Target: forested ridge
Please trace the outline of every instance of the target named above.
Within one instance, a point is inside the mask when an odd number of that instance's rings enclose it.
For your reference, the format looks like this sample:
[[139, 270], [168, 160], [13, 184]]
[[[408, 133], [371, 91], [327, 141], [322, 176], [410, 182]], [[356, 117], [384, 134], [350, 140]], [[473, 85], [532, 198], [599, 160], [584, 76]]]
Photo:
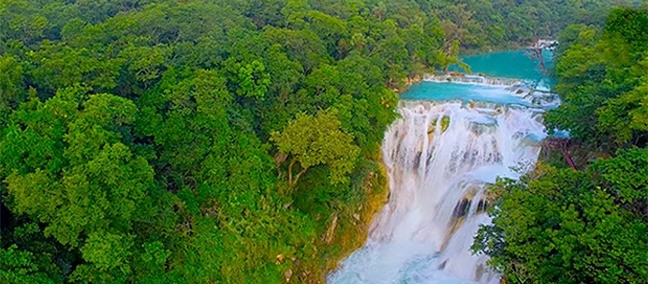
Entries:
[[[491, 189], [502, 198], [490, 211], [494, 217], [493, 224], [481, 228], [473, 248], [475, 252], [485, 253], [491, 257], [489, 264], [504, 276], [508, 283], [648, 283], [648, 42], [648, 41], [648, 1], [639, 9], [614, 9], [603, 25], [571, 25], [561, 34], [557, 61], [554, 72], [559, 83], [554, 87], [564, 101], [560, 107], [547, 113], [546, 122], [549, 129], [565, 129], [570, 131], [571, 144], [563, 149], [544, 149], [548, 153], [535, 171], [519, 181], [501, 180]], [[562, 155], [563, 151], [571, 152], [579, 169], [568, 167]]]
[[[3, 206], [0, 239], [0, 283], [236, 283], [320, 282], [337, 260], [362, 241], [364, 229], [386, 192], [378, 151], [385, 128], [393, 121], [398, 97], [394, 90], [405, 87], [405, 78], [445, 69], [458, 61], [458, 53], [523, 46], [540, 37], [552, 37], [571, 22], [597, 26], [603, 23], [610, 6], [631, 4], [624, 1], [361, 1], [283, 1], [105, 0], [101, 1], [1, 0], [0, 7], [0, 192]], [[593, 49], [599, 37], [585, 30], [565, 40], [579, 41]], [[620, 143], [640, 139], [645, 127], [632, 122], [634, 132], [612, 139]], [[619, 88], [618, 104], [638, 105], [635, 93]], [[641, 62], [638, 50], [622, 67]], [[558, 77], [575, 78], [567, 70], [558, 68]], [[627, 164], [611, 164], [604, 166], [612, 173]], [[595, 73], [610, 55], [586, 71]], [[623, 155], [643, 153], [635, 149]]]

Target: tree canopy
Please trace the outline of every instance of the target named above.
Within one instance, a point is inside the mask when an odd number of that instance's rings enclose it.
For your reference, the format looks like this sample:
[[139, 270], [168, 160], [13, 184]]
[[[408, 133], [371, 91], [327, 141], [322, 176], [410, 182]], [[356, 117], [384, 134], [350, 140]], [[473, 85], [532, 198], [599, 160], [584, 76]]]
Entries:
[[[0, 283], [239, 283], [316, 282], [362, 238], [356, 231], [370, 219], [371, 201], [385, 192], [378, 150], [386, 127], [396, 118], [397, 92], [408, 84], [406, 79], [445, 69], [458, 61], [459, 52], [517, 47], [541, 37], [551, 37], [569, 23], [595, 24], [602, 22], [601, 11], [629, 1], [494, 1], [262, 0], [109, 0], [87, 1], [53, 0], [0, 0], [0, 192], [3, 214], [0, 229]], [[641, 29], [619, 31], [625, 20], [643, 22], [642, 14], [622, 15], [609, 27], [610, 41], [633, 40], [627, 47], [634, 54], [617, 63], [640, 75], [645, 62], [636, 53], [643, 48]], [[602, 117], [618, 116], [614, 109], [638, 105], [646, 88], [638, 80], [622, 81], [621, 96], [605, 105], [611, 111], [591, 109]], [[625, 117], [632, 133], [618, 136], [621, 142], [636, 139], [645, 128], [645, 111], [638, 107]], [[631, 201], [642, 197], [630, 190], [635, 180], [611, 180]], [[598, 36], [572, 31], [592, 51]], [[602, 166], [610, 174], [624, 170], [624, 163]], [[599, 63], [580, 67], [597, 72]], [[612, 131], [616, 128], [602, 119], [601, 126]]]
[[550, 128], [568, 130], [572, 139], [571, 149], [581, 163], [582, 171], [567, 168], [564, 162], [548, 159], [542, 161], [536, 170], [519, 181], [501, 180], [492, 188], [502, 196], [491, 210], [494, 223], [481, 227], [472, 250], [490, 256], [489, 264], [511, 283], [645, 283], [648, 279], [648, 140], [647, 92], [648, 56], [648, 6], [641, 8], [619, 8], [612, 11], [604, 25], [572, 25], [562, 33], [557, 63], [554, 71], [558, 81], [556, 89], [564, 101], [561, 106], [547, 113], [546, 122]]

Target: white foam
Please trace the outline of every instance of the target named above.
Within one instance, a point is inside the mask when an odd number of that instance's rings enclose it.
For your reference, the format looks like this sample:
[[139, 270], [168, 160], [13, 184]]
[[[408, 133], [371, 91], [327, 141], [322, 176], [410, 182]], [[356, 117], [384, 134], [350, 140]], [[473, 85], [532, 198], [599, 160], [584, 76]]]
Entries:
[[[393, 123], [386, 133], [382, 148], [384, 161], [387, 166], [391, 193], [389, 202], [377, 216], [371, 228], [367, 244], [344, 261], [338, 269], [327, 278], [330, 283], [497, 283], [500, 277], [485, 267], [486, 256], [473, 256], [469, 250], [479, 226], [490, 222], [489, 217], [478, 208], [486, 189], [485, 183], [493, 182], [498, 175], [516, 178], [533, 167], [537, 159], [540, 149], [529, 136], [543, 137], [545, 131], [539, 111], [530, 108], [484, 104], [474, 108], [460, 102], [403, 101], [398, 108], [402, 118]], [[443, 117], [449, 117], [449, 126], [443, 131]]]

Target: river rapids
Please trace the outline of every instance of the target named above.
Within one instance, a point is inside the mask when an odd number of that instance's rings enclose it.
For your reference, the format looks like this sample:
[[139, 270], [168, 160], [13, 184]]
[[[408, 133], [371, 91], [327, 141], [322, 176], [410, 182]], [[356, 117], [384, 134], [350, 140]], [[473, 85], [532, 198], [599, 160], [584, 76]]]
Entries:
[[560, 103], [555, 95], [529, 87], [522, 83], [507, 85], [478, 82], [471, 78], [469, 82], [449, 82], [430, 80], [421, 87], [427, 100], [420, 100], [421, 96], [401, 101], [398, 110], [400, 117], [386, 132], [382, 147], [384, 162], [387, 168], [390, 191], [389, 201], [373, 222], [365, 245], [345, 260], [326, 280], [331, 283], [498, 283], [500, 277], [486, 266], [486, 255], [472, 255], [470, 248], [480, 224], [489, 224], [491, 218], [484, 212], [490, 201], [487, 186], [499, 177], [516, 178], [533, 169], [540, 151], [539, 142], [546, 136], [542, 118], [544, 111]]

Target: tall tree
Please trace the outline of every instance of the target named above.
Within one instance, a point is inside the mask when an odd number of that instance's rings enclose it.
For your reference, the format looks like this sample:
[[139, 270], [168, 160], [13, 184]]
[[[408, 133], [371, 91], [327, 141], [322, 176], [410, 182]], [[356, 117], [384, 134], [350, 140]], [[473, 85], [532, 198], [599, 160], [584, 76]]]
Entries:
[[351, 173], [360, 149], [352, 143], [354, 138], [340, 129], [341, 124], [334, 111], [328, 111], [321, 111], [315, 116], [299, 115], [284, 128], [282, 132], [274, 132], [271, 139], [277, 146], [280, 155], [287, 155], [289, 162], [287, 169], [287, 180], [291, 189], [295, 188], [299, 179], [309, 168], [319, 165], [326, 165], [329, 170], [332, 183], [339, 183], [348, 181], [347, 173]]

